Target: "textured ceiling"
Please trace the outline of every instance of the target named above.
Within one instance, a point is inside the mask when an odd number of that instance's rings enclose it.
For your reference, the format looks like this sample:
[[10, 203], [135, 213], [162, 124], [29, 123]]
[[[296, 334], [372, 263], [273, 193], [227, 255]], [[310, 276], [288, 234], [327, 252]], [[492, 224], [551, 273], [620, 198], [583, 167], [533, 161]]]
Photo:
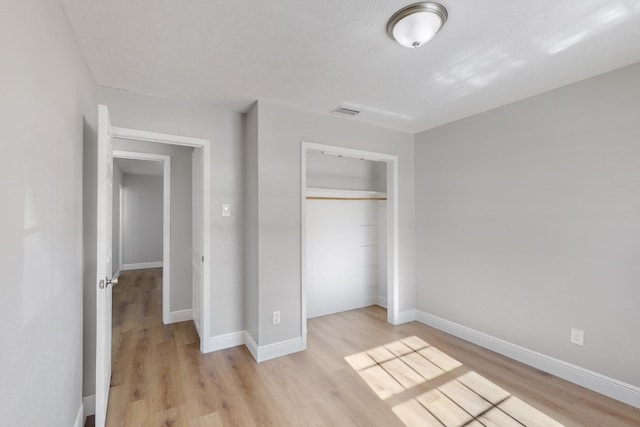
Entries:
[[394, 12], [412, 0], [106, 0], [60, 0], [99, 85], [164, 98], [200, 102], [236, 111], [245, 111], [256, 98], [324, 114], [341, 105], [362, 110], [362, 114], [352, 119], [414, 133], [640, 61], [640, 0], [487, 0], [481, 1], [441, 0], [450, 13], [448, 23], [430, 43], [416, 50], [401, 47], [386, 36], [386, 22]]

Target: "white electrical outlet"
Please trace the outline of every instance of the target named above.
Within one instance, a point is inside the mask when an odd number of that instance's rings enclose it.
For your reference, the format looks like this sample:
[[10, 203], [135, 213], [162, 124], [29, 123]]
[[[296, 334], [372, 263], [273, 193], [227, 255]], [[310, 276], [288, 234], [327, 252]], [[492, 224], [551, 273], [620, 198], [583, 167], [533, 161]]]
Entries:
[[280, 322], [280, 311], [274, 311], [273, 314], [273, 324], [279, 324]]
[[584, 331], [579, 329], [573, 328], [571, 330], [571, 336], [570, 340], [572, 344], [577, 344], [575, 345], [583, 346], [584, 344]]
[[231, 216], [230, 205], [231, 204], [222, 204], [222, 216], [225, 217]]

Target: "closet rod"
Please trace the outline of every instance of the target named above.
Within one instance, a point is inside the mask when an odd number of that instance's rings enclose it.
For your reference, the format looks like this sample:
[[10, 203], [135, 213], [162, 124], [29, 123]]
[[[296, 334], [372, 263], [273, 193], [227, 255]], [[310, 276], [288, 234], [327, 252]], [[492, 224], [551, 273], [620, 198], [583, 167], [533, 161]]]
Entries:
[[338, 200], [359, 201], [368, 201], [372, 200], [385, 201], [388, 199], [386, 198], [377, 198], [373, 197], [369, 198], [363, 197], [363, 198], [341, 197], [323, 197], [307, 196], [306, 199], [309, 200]]

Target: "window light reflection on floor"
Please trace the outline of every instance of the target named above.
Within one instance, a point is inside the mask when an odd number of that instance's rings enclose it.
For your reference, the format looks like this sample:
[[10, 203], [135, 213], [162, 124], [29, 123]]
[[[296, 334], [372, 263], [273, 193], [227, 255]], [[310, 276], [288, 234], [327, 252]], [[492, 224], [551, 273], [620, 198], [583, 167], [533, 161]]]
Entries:
[[[386, 400], [403, 393], [414, 393], [409, 399], [392, 406], [392, 410], [407, 427], [420, 426], [483, 426], [487, 427], [532, 426], [554, 427], [562, 425], [475, 372], [462, 369], [459, 376], [453, 371], [463, 366], [460, 362], [416, 336], [410, 337], [345, 357], [346, 361], [360, 376], [380, 399]], [[436, 386], [428, 386], [431, 381], [449, 372], [456, 378]]]

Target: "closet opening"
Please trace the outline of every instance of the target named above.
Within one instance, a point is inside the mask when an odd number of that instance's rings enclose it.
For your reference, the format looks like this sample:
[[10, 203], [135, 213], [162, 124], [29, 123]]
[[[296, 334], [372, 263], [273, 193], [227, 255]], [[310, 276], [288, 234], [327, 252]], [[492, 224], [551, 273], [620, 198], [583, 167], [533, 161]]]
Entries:
[[306, 347], [306, 319], [374, 305], [387, 308], [387, 321], [394, 324], [398, 313], [397, 246], [397, 157], [392, 155], [303, 142], [302, 147], [301, 205], [302, 219], [302, 280], [301, 305], [303, 339]]

